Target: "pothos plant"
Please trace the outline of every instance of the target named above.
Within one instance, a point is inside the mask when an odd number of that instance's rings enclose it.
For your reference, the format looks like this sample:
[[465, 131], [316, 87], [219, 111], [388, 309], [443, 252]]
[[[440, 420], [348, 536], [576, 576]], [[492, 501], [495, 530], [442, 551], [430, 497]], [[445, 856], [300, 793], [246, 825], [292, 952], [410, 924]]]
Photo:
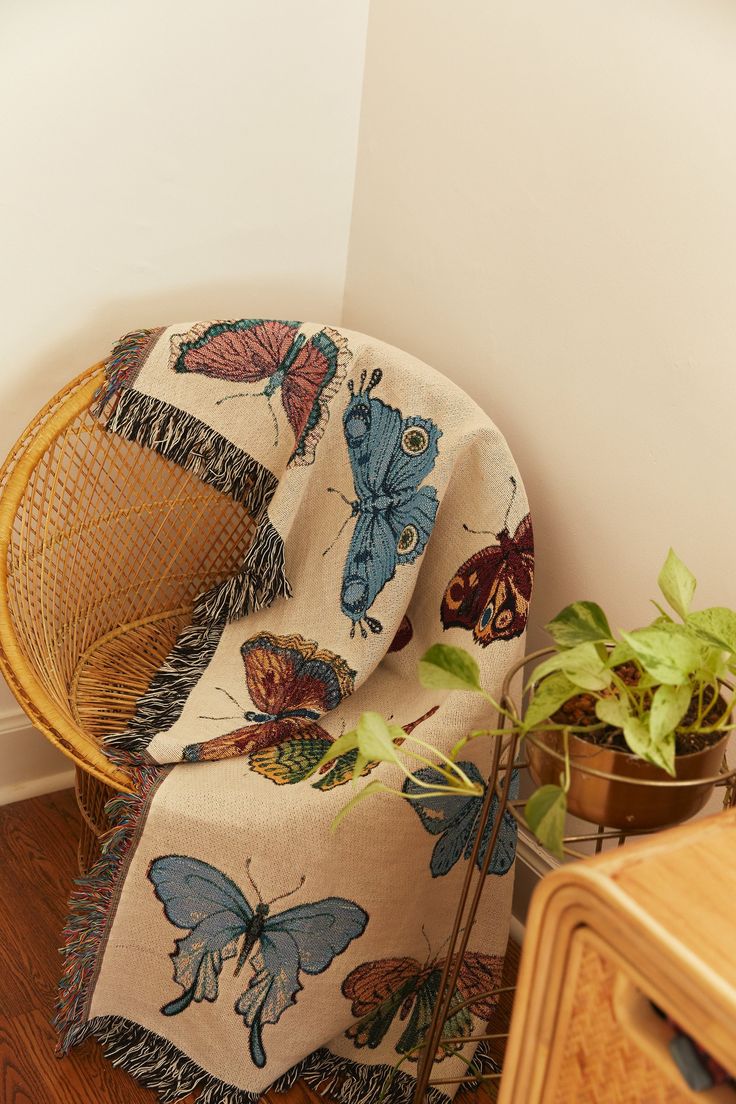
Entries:
[[[478, 664], [464, 649], [439, 643], [430, 648], [419, 662], [419, 682], [428, 689], [467, 692], [480, 695], [506, 724], [505, 728], [485, 727], [463, 735], [448, 754], [370, 711], [362, 714], [356, 727], [336, 740], [315, 771], [346, 752], [355, 752], [353, 782], [378, 762], [394, 763], [414, 785], [399, 791], [381, 780], [370, 781], [339, 811], [335, 825], [357, 804], [373, 794], [388, 793], [413, 801], [448, 795], [482, 796], [482, 786], [468, 778], [456, 760], [469, 741], [517, 732], [522, 738], [533, 732], [562, 730], [566, 750], [569, 732], [589, 737], [598, 729], [612, 728], [622, 735], [627, 750], [676, 777], [676, 744], [713, 741], [736, 726], [731, 719], [736, 696], [727, 679], [736, 675], [736, 611], [722, 606], [690, 611], [697, 579], [671, 549], [657, 581], [672, 614], [655, 601], [658, 614], [647, 626], [614, 634], [602, 608], [592, 601], [579, 601], [567, 606], [545, 627], [554, 641], [555, 653], [536, 666], [525, 689], [526, 705], [519, 716], [502, 705], [481, 685]], [[542, 785], [532, 794], [525, 806], [526, 821], [542, 844], [561, 857], [570, 773], [568, 752], [558, 785]], [[583, 695], [595, 710], [594, 724], [582, 726], [559, 718], [562, 707]], [[414, 770], [432, 766], [432, 783], [418, 776]]]

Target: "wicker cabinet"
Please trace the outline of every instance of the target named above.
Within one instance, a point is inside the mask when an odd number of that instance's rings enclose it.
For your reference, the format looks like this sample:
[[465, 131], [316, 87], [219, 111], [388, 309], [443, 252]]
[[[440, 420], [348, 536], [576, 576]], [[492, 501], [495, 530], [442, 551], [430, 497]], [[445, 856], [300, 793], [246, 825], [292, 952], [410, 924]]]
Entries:
[[568, 866], [547, 877], [534, 894], [498, 1104], [736, 1104], [736, 1089], [726, 1084], [693, 1092], [672, 1058], [670, 1043], [676, 1033], [664, 1013], [736, 1078], [736, 809], [639, 841], [588, 862]]

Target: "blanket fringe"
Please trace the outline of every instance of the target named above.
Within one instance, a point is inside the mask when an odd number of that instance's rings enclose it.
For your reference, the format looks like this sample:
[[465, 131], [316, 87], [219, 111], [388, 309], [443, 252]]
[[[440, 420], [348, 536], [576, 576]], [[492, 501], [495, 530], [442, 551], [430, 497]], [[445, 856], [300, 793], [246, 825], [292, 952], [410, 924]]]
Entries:
[[256, 523], [255, 537], [244, 555], [241, 571], [196, 597], [191, 626], [182, 633], [137, 706], [136, 713], [123, 732], [109, 735], [103, 742], [112, 760], [129, 767], [144, 753], [154, 733], [170, 728], [177, 720], [190, 693], [211, 660], [225, 624], [271, 604], [275, 599], [292, 595], [286, 574], [283, 539], [268, 518], [267, 510], [278, 484], [275, 474], [196, 417], [164, 401], [132, 389], [129, 384], [162, 330], [142, 330], [121, 337], [107, 364], [107, 384], [95, 407], [108, 430], [153, 450], [243, 505]]
[[291, 590], [286, 576], [283, 540], [268, 518], [267, 509], [278, 484], [276, 476], [238, 447], [197, 418], [163, 401], [133, 390], [124, 390], [106, 422], [107, 429], [153, 450], [182, 468], [193, 473], [215, 489], [241, 503], [257, 523], [256, 533], [238, 574], [218, 584], [197, 598], [194, 610], [194, 622], [216, 623], [234, 620], [252, 611], [268, 606], [277, 598], [290, 596]]
[[146, 691], [137, 703], [135, 713], [123, 732], [107, 734], [102, 741], [106, 752], [112, 761], [129, 769], [133, 768], [145, 752], [153, 736], [172, 727], [177, 721], [192, 690], [211, 661], [220, 639], [224, 625], [222, 621], [218, 624], [193, 624], [181, 632], [167, 658], [154, 675]]
[[152, 449], [184, 469], [198, 476], [215, 489], [242, 503], [256, 521], [261, 522], [279, 481], [272, 472], [196, 417], [164, 401], [131, 389], [121, 391], [118, 402], [106, 418], [107, 429], [141, 445]]
[[53, 1024], [59, 1034], [58, 1052], [64, 1055], [73, 1044], [75, 1033], [83, 1026], [94, 976], [113, 907], [115, 892], [141, 816], [155, 786], [168, 771], [164, 768], [138, 767], [132, 770], [132, 783], [136, 793], [118, 795], [105, 804], [112, 828], [102, 838], [100, 856], [84, 877], [76, 880], [69, 904], [69, 912], [63, 934], [64, 945], [59, 951], [64, 957], [63, 972], [59, 987]]
[[[415, 1078], [388, 1065], [364, 1065], [334, 1054], [324, 1048], [315, 1051], [282, 1075], [266, 1090], [251, 1092], [224, 1082], [205, 1071], [169, 1041], [150, 1030], [120, 1016], [96, 1017], [74, 1030], [72, 1046], [91, 1036], [99, 1039], [106, 1056], [113, 1065], [124, 1069], [146, 1087], [157, 1092], [163, 1104], [171, 1104], [196, 1091], [198, 1104], [257, 1104], [265, 1091], [285, 1092], [300, 1080], [339, 1104], [377, 1104], [382, 1096], [391, 1104], [410, 1104], [415, 1090]], [[426, 1097], [429, 1104], [450, 1104], [450, 1098], [436, 1087], [429, 1087]], [[386, 1084], [390, 1079], [390, 1086], [386, 1092]]]
[[105, 379], [93, 396], [92, 414], [99, 416], [111, 400], [126, 386], [132, 383], [151, 348], [163, 331], [162, 327], [133, 331], [125, 334], [118, 340], [105, 364]]
[[231, 621], [269, 605], [278, 597], [290, 597], [292, 592], [286, 577], [283, 540], [268, 518], [264, 517], [259, 524], [252, 544], [245, 556], [241, 572], [225, 580], [197, 598], [194, 604], [194, 621], [200, 623], [218, 623], [225, 620]]

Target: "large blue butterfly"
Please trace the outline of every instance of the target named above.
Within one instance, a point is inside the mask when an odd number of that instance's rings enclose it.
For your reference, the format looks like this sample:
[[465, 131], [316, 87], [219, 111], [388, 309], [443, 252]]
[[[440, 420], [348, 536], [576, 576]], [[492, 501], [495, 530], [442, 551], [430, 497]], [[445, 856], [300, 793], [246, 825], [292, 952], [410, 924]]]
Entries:
[[[447, 875], [462, 855], [466, 861], [470, 858], [477, 833], [484, 798], [458, 795], [445, 795], [410, 800], [410, 804], [429, 833], [440, 837], [433, 850], [430, 867], [433, 878]], [[515, 857], [517, 833], [516, 821], [509, 812], [505, 812], [487, 874], [501, 875], [509, 870]], [[485, 857], [498, 807], [498, 799], [494, 793], [489, 815], [476, 861], [480, 870]], [[431, 784], [446, 784], [446, 779], [433, 767], [416, 771], [416, 777], [423, 782]], [[474, 763], [464, 761], [457, 764], [472, 781], [484, 785], [483, 777]], [[404, 794], [419, 795], [424, 792], [422, 787], [407, 778], [403, 786]], [[518, 795], [518, 772], [514, 771], [509, 794], [511, 801]]]
[[170, 922], [190, 933], [177, 941], [173, 957], [175, 981], [186, 991], [162, 1007], [161, 1012], [168, 1017], [183, 1012], [191, 1002], [215, 1001], [218, 995], [218, 978], [225, 960], [238, 956], [234, 973], [237, 977], [249, 956], [255, 972], [234, 1007], [250, 1031], [249, 1041], [251, 1058], [257, 1067], [264, 1067], [267, 1059], [262, 1040], [262, 1024], [277, 1022], [302, 988], [299, 979], [300, 971], [312, 975], [325, 971], [339, 954], [364, 931], [369, 916], [354, 903], [339, 897], [331, 897], [269, 915], [270, 904], [260, 900], [254, 911], [237, 885], [218, 869], [199, 859], [173, 854], [157, 858], [149, 865], [148, 876]]
[[404, 418], [398, 410], [371, 396], [370, 392], [381, 380], [382, 372], [375, 369], [366, 387], [363, 372], [357, 393], [349, 380], [351, 398], [342, 419], [357, 499], [351, 502], [345, 499], [356, 522], [344, 570], [341, 597], [341, 610], [352, 622], [351, 637], [358, 625], [363, 637], [367, 636], [365, 625], [375, 634], [382, 630], [381, 622], [367, 614], [369, 609], [387, 582], [393, 578], [397, 565], [412, 563], [422, 554], [434, 524], [438, 503], [435, 487], [418, 487], [434, 467], [441, 432], [431, 420], [419, 416]]

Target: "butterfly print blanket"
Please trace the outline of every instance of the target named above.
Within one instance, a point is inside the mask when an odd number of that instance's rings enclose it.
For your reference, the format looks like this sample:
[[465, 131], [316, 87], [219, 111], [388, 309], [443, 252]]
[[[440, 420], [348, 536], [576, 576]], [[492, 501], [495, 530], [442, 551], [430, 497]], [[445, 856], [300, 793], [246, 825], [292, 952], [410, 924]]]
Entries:
[[[477, 696], [420, 688], [417, 661], [438, 640], [471, 648], [492, 693], [521, 652], [533, 577], [532, 530], [523, 486], [508, 446], [488, 416], [446, 378], [411, 356], [356, 332], [294, 321], [244, 319], [179, 325], [127, 334], [113, 349], [93, 411], [108, 430], [197, 476], [252, 517], [251, 537], [234, 576], [204, 583], [184, 629], [124, 729], [106, 738], [106, 752], [132, 774], [136, 793], [117, 796], [107, 805], [111, 827], [100, 858], [72, 898], [57, 1019], [63, 1053], [90, 1035], [99, 1039], [107, 1055], [170, 1103], [193, 1092], [201, 1104], [254, 1104], [269, 1086], [284, 1089], [300, 1077], [343, 1104], [409, 1101], [414, 1091], [418, 1053], [432, 1016], [458, 896], [480, 822], [481, 798], [423, 798], [417, 789], [435, 779], [434, 767], [423, 766], [412, 783], [392, 764], [362, 763], [351, 750], [321, 765], [333, 742], [372, 709], [445, 752], [484, 719]], [[514, 821], [506, 817], [485, 881], [485, 900], [459, 973], [455, 1003], [437, 1054], [437, 1077], [451, 1082], [479, 1060], [472, 1041], [493, 1014], [508, 932], [516, 837]], [[490, 747], [478, 739], [463, 749], [463, 770], [480, 785], [488, 778]], [[354, 791], [375, 777], [388, 782], [399, 796], [372, 796], [330, 829]], [[448, 1104], [451, 1085], [429, 1089], [432, 1104]]]

